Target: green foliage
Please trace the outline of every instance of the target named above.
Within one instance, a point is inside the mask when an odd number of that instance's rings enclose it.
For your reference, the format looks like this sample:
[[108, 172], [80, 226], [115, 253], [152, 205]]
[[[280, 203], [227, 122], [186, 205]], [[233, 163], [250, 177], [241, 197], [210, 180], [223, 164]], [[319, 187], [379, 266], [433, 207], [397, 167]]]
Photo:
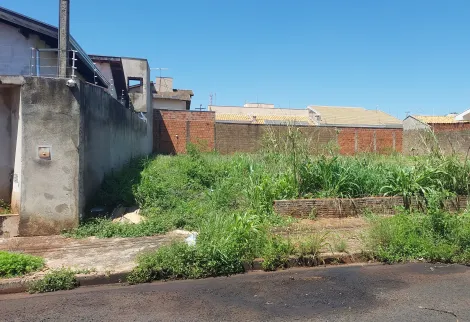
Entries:
[[317, 257], [323, 249], [327, 248], [331, 249], [331, 245], [327, 242], [328, 232], [322, 234], [318, 233], [314, 233], [305, 238], [298, 241], [296, 245], [296, 251], [297, 255], [301, 256], [310, 256]]
[[44, 266], [44, 261], [42, 258], [26, 254], [14, 253], [0, 251], [0, 278], [6, 278], [23, 275], [36, 271], [41, 270]]
[[414, 213], [404, 212], [392, 217], [374, 217], [369, 233], [369, 246], [374, 256], [379, 260], [392, 263], [420, 259], [438, 262], [452, 262], [470, 264], [470, 213], [456, 214], [450, 214], [442, 210], [440, 204], [446, 195], [432, 193], [428, 198], [427, 213]]
[[282, 268], [286, 268], [288, 264], [289, 259], [289, 255], [293, 254], [294, 248], [290, 241], [277, 236], [273, 236], [268, 239], [263, 250], [262, 257], [263, 257], [262, 268], [267, 271], [273, 271]]
[[38, 280], [30, 282], [28, 286], [28, 293], [39, 293], [52, 292], [62, 290], [70, 290], [78, 287], [78, 282], [75, 276], [76, 272], [72, 270], [66, 269], [58, 269], [48, 273], [42, 278]]
[[90, 203], [97, 206], [101, 206], [109, 208], [119, 205], [128, 206], [132, 206], [136, 204], [134, 193], [134, 189], [140, 182], [140, 174], [149, 161], [146, 157], [142, 159], [133, 159], [118, 172], [113, 172], [108, 175], [106, 175], [100, 188], [97, 192], [95, 196]]
[[239, 273], [244, 271], [243, 261], [249, 261], [259, 254], [260, 250], [264, 245], [266, 233], [263, 227], [254, 216], [244, 215], [213, 216], [199, 227], [200, 232], [195, 246], [189, 246], [184, 243], [176, 243], [161, 248], [154, 252], [145, 254], [138, 259], [138, 265], [128, 277], [128, 282], [132, 284], [157, 280], [199, 278]]
[[347, 244], [345, 240], [340, 238], [337, 238], [334, 242], [333, 247], [335, 251], [339, 252], [343, 252], [343, 253], [347, 251]]
[[0, 199], [0, 215], [3, 214], [11, 214], [11, 208], [10, 204], [6, 202], [2, 199]]

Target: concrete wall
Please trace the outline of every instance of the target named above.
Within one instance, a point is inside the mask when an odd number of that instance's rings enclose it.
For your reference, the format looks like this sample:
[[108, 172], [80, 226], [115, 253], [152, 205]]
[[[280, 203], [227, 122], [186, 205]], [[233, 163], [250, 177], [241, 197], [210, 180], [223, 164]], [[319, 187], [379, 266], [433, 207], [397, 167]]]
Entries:
[[413, 130], [425, 130], [430, 128], [427, 124], [423, 123], [411, 116], [408, 116], [403, 122], [403, 127], [404, 131]]
[[148, 128], [151, 128], [151, 120], [147, 123], [140, 119], [138, 115], [125, 107], [112, 97], [102, 88], [90, 84], [80, 83], [80, 100], [82, 131], [84, 136], [82, 141], [83, 155], [83, 164], [85, 200], [89, 200], [100, 186], [105, 175], [113, 170], [117, 170], [127, 163], [130, 159], [151, 154], [152, 136], [147, 135]]
[[13, 184], [13, 178], [15, 162], [16, 146], [18, 128], [20, 97], [20, 86], [4, 85], [0, 85], [0, 200], [10, 203]]
[[103, 75], [110, 83], [111, 84], [108, 90], [108, 93], [113, 97], [117, 99], [117, 95], [114, 84], [114, 80], [110, 63], [106, 62], [95, 62], [96, 67], [98, 68]]
[[[31, 75], [31, 48], [43, 49], [50, 47], [36, 35], [31, 34], [27, 37], [19, 32], [19, 29], [0, 22], [0, 75]], [[40, 66], [41, 64], [40, 73], [44, 76], [56, 76], [57, 72], [57, 54], [52, 52], [42, 52], [41, 55]]]
[[[21, 90], [22, 146], [22, 154], [21, 171], [19, 175], [21, 193], [20, 204], [20, 235], [44, 235], [60, 233], [64, 229], [76, 227], [78, 223], [80, 210], [80, 188], [81, 180], [80, 163], [80, 153], [82, 149], [80, 137], [80, 117], [79, 88], [72, 89], [66, 86], [66, 80], [39, 78], [26, 78]], [[50, 148], [50, 158], [41, 159], [40, 147]]]
[[168, 99], [158, 98], [153, 98], [152, 104], [153, 108], [153, 109], [170, 110], [186, 110], [186, 101]]
[[190, 143], [198, 144], [204, 150], [210, 151], [214, 150], [215, 144], [215, 113], [210, 112], [159, 110], [154, 110], [154, 130], [153, 149], [154, 153], [173, 154], [185, 153], [187, 144]]
[[[56, 234], [65, 229], [76, 227], [87, 203], [99, 187], [105, 174], [118, 169], [132, 158], [149, 154], [152, 147], [151, 122], [147, 123], [137, 114], [126, 108], [106, 92], [103, 88], [82, 82], [71, 88], [66, 85], [66, 80], [47, 78], [25, 78], [21, 91], [20, 117], [21, 157], [21, 169], [15, 172], [20, 190], [19, 207], [21, 235], [41, 235]], [[48, 158], [47, 151], [51, 151]], [[44, 150], [46, 154], [42, 157]]]
[[[142, 78], [143, 84], [142, 90], [138, 92], [129, 91], [129, 95], [135, 111], [147, 113], [152, 111], [149, 111], [152, 103], [151, 100], [152, 98], [150, 78], [150, 69], [147, 60], [143, 59], [129, 58], [121, 58], [125, 76], [126, 77], [126, 81], [130, 78]], [[149, 119], [152, 120], [151, 116]]]

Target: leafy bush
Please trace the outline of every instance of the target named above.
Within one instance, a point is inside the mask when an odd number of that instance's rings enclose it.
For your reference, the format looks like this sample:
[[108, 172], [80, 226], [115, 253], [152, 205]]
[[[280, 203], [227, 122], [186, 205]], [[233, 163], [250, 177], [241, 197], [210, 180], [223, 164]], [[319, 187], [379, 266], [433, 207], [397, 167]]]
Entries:
[[252, 216], [242, 215], [228, 216], [214, 216], [198, 228], [200, 232], [195, 246], [189, 246], [184, 243], [176, 243], [161, 248], [154, 252], [142, 255], [138, 260], [138, 265], [128, 277], [130, 283], [148, 282], [153, 280], [166, 279], [176, 279], [199, 278], [239, 273], [244, 271], [243, 260], [251, 260], [257, 255], [264, 244], [265, 232], [262, 225]]
[[42, 258], [30, 255], [0, 251], [0, 278], [5, 278], [23, 275], [36, 271], [41, 270], [44, 266], [44, 261]]
[[392, 263], [420, 259], [436, 262], [443, 262], [470, 263], [470, 213], [465, 213], [460, 215], [447, 213], [436, 207], [435, 201], [431, 200], [431, 204], [428, 207], [428, 213], [412, 213], [404, 212], [392, 217], [378, 217], [373, 220], [369, 233], [369, 246], [374, 257], [381, 261]]
[[67, 269], [58, 269], [48, 273], [42, 278], [38, 280], [30, 282], [28, 286], [28, 293], [39, 293], [52, 292], [60, 290], [70, 290], [78, 287], [78, 282], [76, 279], [74, 271]]
[[262, 268], [267, 271], [273, 271], [282, 268], [286, 268], [288, 264], [289, 259], [289, 255], [293, 254], [294, 248], [290, 241], [277, 236], [272, 236], [267, 242], [263, 250], [262, 257], [263, 257]]

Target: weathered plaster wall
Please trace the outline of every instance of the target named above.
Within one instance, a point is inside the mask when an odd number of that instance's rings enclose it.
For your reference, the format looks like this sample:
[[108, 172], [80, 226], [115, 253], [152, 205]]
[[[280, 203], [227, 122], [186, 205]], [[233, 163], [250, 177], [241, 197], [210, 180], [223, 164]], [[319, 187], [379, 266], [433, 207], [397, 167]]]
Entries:
[[16, 144], [18, 127], [19, 97], [20, 90], [19, 86], [0, 85], [0, 199], [10, 203], [11, 199], [12, 183], [15, 162]]
[[151, 153], [152, 136], [147, 134], [151, 121], [147, 122], [140, 119], [138, 114], [126, 108], [100, 87], [89, 84], [80, 83], [80, 98], [83, 138], [83, 163], [85, 202], [89, 200], [100, 186], [105, 175], [113, 170], [118, 170], [132, 158], [147, 155]]
[[[20, 178], [21, 186], [20, 213], [20, 235], [44, 235], [60, 233], [63, 229], [67, 229], [77, 226], [79, 218], [79, 214], [81, 174], [79, 170], [79, 156], [81, 151], [79, 89], [66, 87], [66, 80], [47, 78], [26, 78], [21, 91], [22, 145], [22, 157]], [[51, 155], [50, 160], [40, 159], [38, 151], [38, 147], [50, 147]]]
[[[36, 35], [32, 35], [26, 36], [20, 33], [19, 29], [0, 22], [0, 75], [31, 75], [31, 48], [43, 49], [50, 47]], [[40, 58], [40, 67], [41, 65], [40, 71], [41, 75], [51, 77], [57, 75], [57, 54], [53, 52], [42, 52]], [[32, 74], [35, 74], [34, 69]]]
[[[152, 144], [151, 125], [140, 118], [139, 114], [127, 109], [102, 88], [80, 81], [76, 87], [71, 88], [66, 85], [66, 80], [47, 78], [26, 78], [21, 90], [20, 121], [22, 146], [21, 171], [14, 170], [20, 184], [20, 235], [41, 235], [56, 234], [65, 229], [76, 227], [87, 203], [102, 183], [104, 175], [114, 170], [118, 170], [133, 157], [143, 156], [151, 153]], [[50, 160], [40, 158], [39, 147], [49, 147], [51, 152]]]
[[186, 101], [168, 99], [154, 98], [152, 103], [153, 109], [174, 110], [186, 110]]
[[125, 76], [127, 81], [130, 78], [142, 78], [143, 84], [142, 90], [138, 92], [129, 91], [130, 98], [133, 105], [135, 111], [142, 112], [148, 112], [148, 110], [151, 106], [151, 96], [150, 75], [150, 71], [149, 66], [147, 60], [142, 59], [128, 58], [121, 58]]
[[114, 85], [114, 80], [110, 63], [106, 62], [95, 62], [96, 67], [98, 68], [103, 75], [110, 83], [110, 88], [109, 86], [108, 92], [112, 97], [117, 98], [117, 94]]

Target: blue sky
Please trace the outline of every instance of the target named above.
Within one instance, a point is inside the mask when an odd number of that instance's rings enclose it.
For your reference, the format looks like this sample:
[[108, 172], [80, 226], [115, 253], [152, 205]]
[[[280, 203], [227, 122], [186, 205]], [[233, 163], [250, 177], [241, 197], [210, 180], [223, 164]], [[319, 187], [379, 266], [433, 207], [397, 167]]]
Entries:
[[[246, 102], [266, 102], [282, 107], [303, 108], [308, 105], [362, 106], [371, 109], [378, 108], [402, 119], [408, 111], [415, 114], [443, 114], [470, 108], [470, 0], [393, 0], [388, 1], [366, 0], [302, 0], [292, 1], [240, 0], [236, 1], [208, 0], [169, 1], [149, 0], [130, 1], [114, 0], [71, 0], [71, 33], [88, 53], [147, 58], [152, 67], [169, 67], [162, 75], [174, 77], [174, 87], [194, 89], [193, 107], [208, 104], [210, 93], [217, 93], [217, 105], [241, 105]], [[1, 0], [0, 5], [56, 26], [58, 19], [58, 0]]]

